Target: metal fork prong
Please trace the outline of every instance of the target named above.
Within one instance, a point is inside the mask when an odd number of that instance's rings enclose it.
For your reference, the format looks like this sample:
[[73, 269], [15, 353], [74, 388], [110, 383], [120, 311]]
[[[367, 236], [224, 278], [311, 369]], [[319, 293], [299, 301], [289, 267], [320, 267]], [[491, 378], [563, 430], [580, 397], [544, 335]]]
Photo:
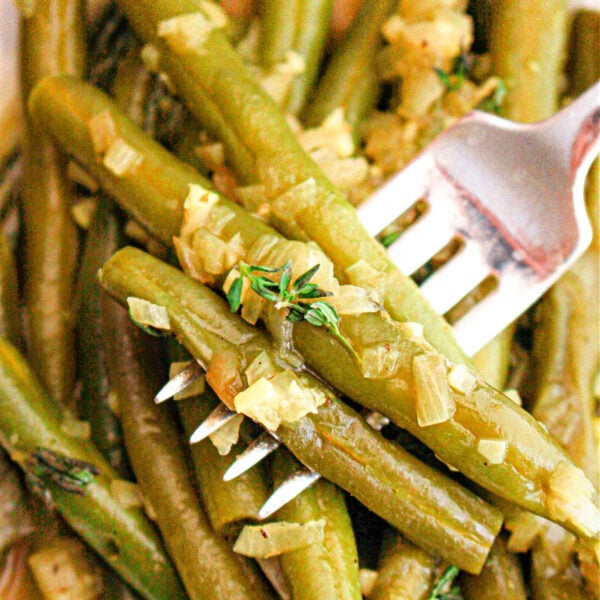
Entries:
[[425, 156], [412, 162], [409, 167], [391, 178], [374, 194], [363, 202], [357, 209], [358, 214], [364, 226], [371, 235], [375, 236], [426, 194], [425, 183], [427, 179], [427, 174], [433, 167], [433, 163]]
[[286, 504], [292, 500], [317, 481], [321, 477], [318, 472], [306, 468], [295, 472], [288, 476], [273, 492], [258, 512], [258, 518], [262, 520], [270, 516]]
[[209, 415], [192, 434], [189, 441], [190, 444], [194, 444], [200, 442], [223, 426], [239, 413], [229, 409], [225, 404], [220, 403]]
[[441, 314], [445, 313], [486, 278], [492, 270], [484, 258], [478, 245], [467, 243], [467, 245], [463, 248], [444, 265], [427, 279], [420, 287], [422, 293], [430, 303], [435, 311]]
[[154, 399], [154, 402], [158, 404], [163, 402], [171, 398], [181, 392], [200, 377], [204, 374], [204, 370], [200, 364], [195, 360], [191, 360], [183, 370], [178, 373], [173, 377], [159, 390]]
[[235, 479], [260, 462], [280, 446], [280, 442], [269, 432], [263, 432], [240, 454], [236, 458], [223, 475], [223, 481], [229, 481]]
[[[451, 220], [443, 208], [438, 206], [435, 211], [430, 210], [414, 224], [407, 229], [388, 249], [389, 257], [405, 275], [410, 275], [429, 260], [434, 254], [445, 246], [454, 237], [454, 232], [451, 226]], [[438, 203], [443, 204], [443, 200]]]

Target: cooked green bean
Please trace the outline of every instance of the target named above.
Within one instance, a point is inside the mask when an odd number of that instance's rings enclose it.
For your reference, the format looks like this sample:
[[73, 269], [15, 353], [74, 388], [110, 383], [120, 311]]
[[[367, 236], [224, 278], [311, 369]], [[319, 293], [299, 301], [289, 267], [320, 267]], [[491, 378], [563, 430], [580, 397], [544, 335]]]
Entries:
[[45, 488], [50, 494], [53, 502], [65, 519], [106, 561], [116, 571], [148, 600], [181, 599], [185, 598], [174, 569], [151, 523], [139, 509], [125, 507], [111, 494], [111, 482], [118, 477], [96, 448], [89, 441], [69, 436], [63, 427], [64, 413], [57, 403], [44, 392], [27, 364], [15, 348], [6, 340], [0, 339], [0, 442], [24, 470], [31, 474], [30, 461], [41, 448], [59, 461], [82, 461], [100, 471], [100, 475], [86, 475], [93, 480], [85, 486], [82, 493], [74, 493], [50, 481], [45, 481]]
[[0, 232], [0, 337], [7, 338], [14, 346], [21, 347], [22, 342], [21, 333], [21, 317], [20, 313], [18, 283], [16, 267], [14, 257], [8, 240], [4, 233]]
[[[436, 452], [440, 457], [486, 488], [536, 513], [558, 520], [578, 533], [585, 534], [587, 525], [577, 524], [577, 515], [561, 516], [549, 505], [554, 501], [548, 483], [555, 471], [569, 464], [568, 458], [539, 424], [512, 401], [477, 377], [469, 395], [450, 390], [456, 411], [447, 421], [428, 427], [420, 427], [415, 410], [416, 391], [411, 368], [411, 359], [424, 352], [435, 353], [426, 342], [414, 339], [411, 331], [399, 327], [383, 311], [343, 317], [339, 327], [359, 352], [374, 342], [388, 344], [402, 353], [403, 359], [390, 379], [366, 379], [350, 354], [323, 330], [304, 323], [297, 323], [294, 328], [294, 342], [310, 366], [352, 399], [371, 409], [387, 415], [394, 423], [408, 430]], [[166, 241], [176, 234], [181, 222], [181, 208], [190, 183], [203, 185], [203, 178], [171, 156], [128, 124], [104, 95], [72, 79], [63, 77], [49, 79], [39, 85], [32, 98], [31, 109], [61, 144], [81, 160], [123, 207]], [[126, 177], [116, 176], [96, 161], [87, 125], [92, 116], [108, 109], [118, 125], [119, 135], [144, 158], [136, 169]], [[231, 217], [218, 232], [218, 237], [226, 242], [239, 232], [244, 249], [248, 249], [263, 234], [275, 236], [274, 252], [289, 252], [289, 243], [270, 228], [224, 197], [219, 198], [219, 207]], [[506, 459], [492, 465], [478, 449], [480, 439], [504, 440], [507, 446]], [[159, 194], [153, 195], [156, 172], [160, 169], [172, 175]], [[584, 494], [583, 488], [570, 489], [573, 495]]]
[[526, 600], [527, 596], [519, 559], [507, 550], [503, 539], [500, 535], [494, 543], [482, 572], [478, 575], [464, 575], [460, 580], [461, 590], [465, 600]]
[[[295, 523], [303, 523], [313, 520], [325, 519], [325, 536], [322, 544], [313, 544], [305, 548], [280, 555], [280, 562], [294, 600], [312, 600], [316, 598], [324, 600], [340, 600], [361, 599], [358, 571], [358, 559], [354, 534], [342, 493], [332, 484], [321, 479], [307, 490], [277, 511], [275, 519]], [[280, 483], [300, 466], [286, 450], [277, 452], [273, 459], [272, 470], [274, 485]]]
[[96, 275], [99, 268], [123, 243], [120, 223], [109, 198], [101, 196], [88, 231], [81, 261], [77, 284], [78, 302], [77, 337], [78, 361], [78, 371], [82, 385], [81, 399], [78, 405], [79, 415], [91, 424], [91, 439], [113, 468], [123, 477], [127, 477], [129, 472], [120, 422], [111, 409], [109, 396], [111, 391], [106, 363], [106, 352], [101, 342], [103, 329], [100, 312], [100, 298], [102, 291], [98, 284]]
[[[497, 512], [440, 473], [426, 466], [370, 428], [354, 411], [334, 397], [330, 402], [322, 405], [318, 412], [293, 423], [281, 425], [277, 431], [279, 437], [298, 459], [355, 496], [371, 510], [405, 533], [407, 537], [441, 555], [470, 572], [479, 572], [500, 522]], [[101, 280], [104, 288], [123, 303], [129, 295], [141, 298], [168, 309], [172, 331], [192, 355], [206, 363], [229, 354], [247, 363], [261, 351], [272, 353], [274, 349], [264, 335], [231, 313], [227, 304], [203, 285], [188, 278], [181, 272], [136, 249], [126, 248], [114, 255], [102, 269]], [[311, 385], [319, 386], [317, 382], [310, 378]]]
[[[234, 554], [230, 546], [212, 530], [194, 489], [175, 422], [170, 414], [170, 406], [156, 406], [153, 401], [154, 395], [165, 379], [160, 367], [164, 359], [160, 346], [131, 322], [127, 310], [107, 297], [102, 306], [111, 380], [120, 404], [126, 445], [132, 466], [145, 499], [152, 508], [169, 552], [175, 563], [188, 593], [192, 598], [223, 599], [272, 598], [266, 586], [259, 578], [250, 579], [241, 558]], [[199, 568], [199, 559], [206, 561], [205, 568]]]
[[436, 559], [431, 555], [403, 539], [398, 533], [389, 531], [385, 535], [377, 569], [378, 575], [375, 586], [368, 600], [428, 600], [433, 586], [436, 569]]
[[308, 127], [318, 127], [338, 106], [343, 108], [346, 121], [355, 129], [373, 106], [376, 100], [378, 82], [376, 77], [375, 58], [382, 45], [381, 28], [385, 20], [398, 4], [398, 0], [365, 0], [341, 42], [336, 48], [318, 85], [315, 96], [302, 112], [302, 119]]

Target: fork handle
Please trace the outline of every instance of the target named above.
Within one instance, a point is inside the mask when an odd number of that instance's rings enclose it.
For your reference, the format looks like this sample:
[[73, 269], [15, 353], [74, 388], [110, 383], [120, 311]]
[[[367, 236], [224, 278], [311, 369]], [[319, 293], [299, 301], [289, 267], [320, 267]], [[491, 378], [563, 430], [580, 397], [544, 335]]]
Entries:
[[600, 81], [598, 81], [584, 93], [555, 115], [541, 124], [540, 135], [548, 147], [565, 148], [565, 156], [569, 156], [570, 168], [572, 175], [581, 168], [586, 172], [599, 149], [600, 143]]

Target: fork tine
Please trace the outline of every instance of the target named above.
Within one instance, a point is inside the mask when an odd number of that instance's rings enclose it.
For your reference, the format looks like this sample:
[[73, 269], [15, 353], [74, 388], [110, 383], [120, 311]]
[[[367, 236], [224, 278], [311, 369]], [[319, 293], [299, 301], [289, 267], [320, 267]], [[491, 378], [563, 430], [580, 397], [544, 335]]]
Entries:
[[231, 410], [224, 404], [220, 403], [209, 415], [192, 434], [189, 441], [190, 444], [194, 444], [200, 442], [223, 426], [239, 413]]
[[236, 458], [223, 475], [223, 481], [229, 481], [238, 477], [257, 464], [280, 446], [280, 442], [269, 432], [263, 432], [240, 454]]
[[273, 492], [258, 512], [258, 518], [262, 520], [270, 516], [313, 484], [321, 477], [319, 473], [310, 469], [305, 468], [294, 473], [287, 477]]
[[201, 376], [203, 374], [204, 370], [200, 364], [195, 360], [191, 360], [185, 368], [173, 377], [159, 390], [154, 399], [155, 404], [161, 403], [171, 398], [182, 391]]
[[444, 314], [491, 273], [491, 269], [485, 260], [478, 245], [469, 243], [425, 281], [420, 287], [421, 291], [437, 313]]

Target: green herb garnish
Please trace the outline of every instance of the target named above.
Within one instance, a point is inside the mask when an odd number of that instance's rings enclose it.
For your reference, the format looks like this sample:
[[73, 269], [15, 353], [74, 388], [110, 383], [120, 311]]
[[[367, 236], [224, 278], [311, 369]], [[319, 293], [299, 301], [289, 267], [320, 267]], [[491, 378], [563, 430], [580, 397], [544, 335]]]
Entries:
[[72, 458], [48, 449], [40, 447], [28, 457], [25, 464], [34, 488], [39, 491], [45, 489], [45, 483], [49, 480], [65, 491], [79, 495], [84, 495], [86, 486], [94, 481], [94, 476], [101, 474], [96, 466], [81, 460]]
[[477, 107], [480, 110], [488, 112], [499, 113], [500, 108], [507, 91], [503, 80], [499, 79], [493, 93], [488, 97], [481, 101]]
[[452, 585], [459, 572], [458, 567], [452, 565], [447, 567], [435, 583], [431, 594], [427, 600], [463, 600], [458, 585]]
[[464, 51], [455, 59], [452, 70], [449, 73], [438, 67], [433, 68], [442, 82], [449, 91], [455, 91], [460, 89], [465, 84], [467, 77], [470, 61], [470, 57], [468, 52]]
[[[334, 306], [323, 300], [317, 299], [333, 295], [332, 293], [321, 289], [314, 283], [310, 281], [321, 266], [316, 265], [291, 282], [292, 264], [289, 259], [283, 266], [276, 268], [252, 265], [242, 262], [238, 265], [239, 275], [233, 282], [227, 294], [227, 298], [232, 312], [237, 312], [241, 305], [241, 299], [244, 277], [248, 280], [253, 291], [266, 300], [273, 303], [276, 309], [282, 309], [287, 311], [286, 317], [288, 321], [297, 322], [305, 321], [316, 327], [323, 327], [357, 358], [356, 354], [350, 342], [341, 332], [339, 328], [339, 316]], [[256, 273], [280, 274], [279, 279], [272, 278]]]

